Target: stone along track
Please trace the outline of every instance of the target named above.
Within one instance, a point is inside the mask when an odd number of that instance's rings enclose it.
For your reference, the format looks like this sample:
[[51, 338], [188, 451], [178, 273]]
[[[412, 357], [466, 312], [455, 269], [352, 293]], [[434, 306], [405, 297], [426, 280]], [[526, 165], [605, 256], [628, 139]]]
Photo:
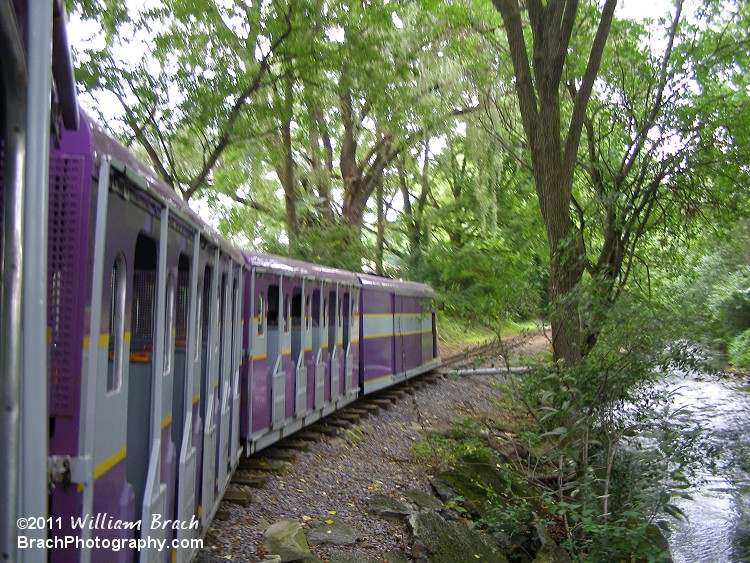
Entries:
[[[405, 561], [421, 549], [403, 519], [387, 517], [389, 510], [377, 504], [384, 499], [411, 499], [411, 505], [423, 503], [432, 496], [431, 475], [433, 467], [413, 454], [412, 445], [434, 429], [450, 427], [451, 419], [494, 409], [496, 395], [487, 378], [446, 378], [438, 372], [418, 377], [398, 386], [367, 397], [241, 462], [195, 561], [264, 561], [269, 551], [264, 533], [272, 525], [283, 520], [291, 520], [302, 526], [314, 555], [324, 561], [347, 562]], [[496, 342], [448, 356], [442, 363], [459, 367], [497, 357], [500, 346]], [[503, 349], [506, 354], [510, 343], [516, 348], [529, 338], [507, 340]]]

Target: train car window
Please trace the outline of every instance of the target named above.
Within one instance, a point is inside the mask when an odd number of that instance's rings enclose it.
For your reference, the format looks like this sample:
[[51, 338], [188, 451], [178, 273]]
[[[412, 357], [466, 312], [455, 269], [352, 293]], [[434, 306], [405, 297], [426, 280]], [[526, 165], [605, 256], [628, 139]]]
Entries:
[[350, 326], [350, 296], [349, 292], [345, 292], [342, 299], [339, 300], [340, 324], [343, 328], [343, 345], [345, 352], [348, 347], [350, 340], [351, 333]]
[[156, 308], [157, 258], [157, 246], [154, 240], [140, 233], [137, 239], [134, 258], [133, 287], [133, 294], [131, 316], [131, 348], [135, 347], [137, 352], [153, 350], [153, 331]]
[[125, 337], [125, 313], [127, 282], [127, 275], [124, 255], [120, 252], [115, 259], [111, 273], [110, 290], [109, 357], [107, 384], [107, 394], [120, 392], [122, 385], [122, 376], [124, 359]]
[[311, 318], [313, 327], [318, 327], [320, 324], [320, 290], [316, 289], [312, 293]]
[[188, 335], [189, 310], [190, 302], [190, 266], [189, 259], [185, 254], [180, 254], [178, 265], [177, 288], [177, 303], [175, 333], [175, 345], [181, 347], [186, 346]]
[[328, 311], [328, 344], [329, 353], [333, 353], [337, 343], [336, 334], [337, 318], [336, 320], [337, 308], [336, 292], [332, 290], [329, 294], [328, 303], [329, 306]]
[[300, 329], [302, 326], [302, 319], [303, 315], [302, 304], [302, 296], [300, 288], [294, 288], [291, 303], [291, 313], [292, 329]]
[[200, 335], [196, 348], [197, 359], [201, 361], [199, 396], [199, 410], [203, 421], [207, 421], [207, 399], [209, 390], [208, 383], [208, 352], [209, 344], [210, 316], [211, 296], [213, 281], [213, 270], [211, 266], [207, 264], [204, 268], [201, 289], [199, 293], [200, 303], [198, 309], [200, 318], [196, 329]]
[[311, 302], [310, 297], [308, 294], [305, 298], [305, 310], [304, 314], [305, 324], [305, 329], [309, 331], [311, 324]]
[[264, 297], [261, 292], [258, 296], [257, 326], [257, 332], [258, 336], [263, 336], [264, 332], [265, 306]]
[[163, 358], [163, 373], [166, 374], [171, 371], [172, 365], [173, 348], [172, 344], [174, 336], [175, 326], [175, 280], [174, 275], [171, 271], [167, 276], [166, 293], [166, 301], [164, 325]]
[[323, 299], [322, 310], [322, 327], [323, 329], [327, 328], [327, 317], [328, 313], [327, 308], [327, 303], [328, 303], [326, 298]]
[[355, 321], [359, 314], [359, 296], [358, 291], [354, 290], [352, 296], [352, 313], [350, 317], [350, 323], [353, 329], [355, 325]]
[[236, 333], [237, 329], [235, 319], [236, 321], [237, 317], [236, 313], [239, 305], [239, 282], [237, 277], [234, 277], [233, 281], [232, 296], [232, 317], [233, 321], [232, 340], [232, 348], [235, 344]]
[[193, 361], [196, 362], [200, 359], [200, 351], [202, 343], [202, 332], [201, 325], [203, 318], [203, 282], [202, 280], [198, 282], [197, 295], [197, 306], [196, 310], [197, 316], [193, 337], [195, 338], [195, 345]]
[[296, 363], [302, 350], [302, 299], [301, 288], [294, 288], [291, 303], [292, 335], [291, 343], [292, 347], [292, 357]]
[[279, 321], [279, 285], [270, 285], [268, 291], [267, 318], [267, 327], [278, 327]]
[[290, 333], [290, 305], [289, 296], [285, 294], [284, 299], [284, 310], [283, 325], [284, 333]]
[[202, 341], [202, 345], [207, 345], [210, 325], [210, 305], [213, 277], [212, 268], [207, 265], [204, 271], [203, 281], [202, 304], [200, 309], [202, 318], [199, 324], [201, 329]]
[[[230, 314], [228, 320], [225, 316], [228, 285], [228, 280], [227, 273], [221, 273], [220, 292], [218, 307], [218, 316], [219, 320], [218, 333], [219, 338], [218, 357], [218, 365], [221, 371], [223, 369], [225, 353], [225, 346], [226, 338], [231, 334], [232, 326], [232, 319]], [[223, 385], [219, 386], [219, 397], [222, 398]], [[222, 372], [220, 371], [219, 378]]]

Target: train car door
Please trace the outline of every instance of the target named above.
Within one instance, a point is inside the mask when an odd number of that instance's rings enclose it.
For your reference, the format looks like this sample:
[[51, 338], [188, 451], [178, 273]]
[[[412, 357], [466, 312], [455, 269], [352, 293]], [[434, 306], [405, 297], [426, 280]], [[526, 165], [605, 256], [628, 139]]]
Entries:
[[[179, 273], [177, 341], [184, 335], [184, 379], [181, 385], [183, 389], [181, 400], [177, 392], [173, 402], [181, 402], [181, 407], [176, 408], [174, 418], [178, 421], [177, 408], [182, 412], [181, 434], [176, 445], [178, 453], [177, 488], [175, 512], [177, 521], [190, 522], [196, 514], [197, 506], [197, 467], [199, 454], [197, 429], [201, 426], [199, 410], [201, 332], [199, 312], [201, 307], [202, 288], [199, 284], [200, 256], [200, 231], [193, 235], [191, 257], [189, 261], [189, 270], [185, 272], [183, 263]], [[184, 540], [195, 537], [198, 532], [191, 528], [177, 530], [177, 539]], [[190, 560], [194, 553], [181, 548], [176, 554], [176, 563]], [[179, 364], [175, 370], [179, 374]], [[173, 439], [177, 430], [173, 430]]]
[[422, 364], [427, 364], [432, 360], [433, 346], [432, 313], [431, 300], [428, 298], [419, 299], [420, 311], [420, 323], [419, 327], [421, 332], [421, 356]]
[[282, 277], [274, 274], [272, 278], [272, 283], [268, 286], [267, 341], [267, 352], [266, 361], [271, 377], [271, 429], [278, 429], [283, 427], [286, 407], [285, 391], [286, 387], [286, 375], [282, 364], [286, 335], [285, 328], [289, 328], [286, 322], [286, 305], [283, 292], [284, 281]]
[[[319, 347], [319, 310], [316, 312], [314, 295], [317, 290], [319, 299], [319, 295], [318, 284], [314, 279], [306, 280], [303, 295], [303, 322], [305, 326], [305, 336], [303, 340], [303, 350], [304, 362], [306, 373], [306, 388], [305, 411], [306, 414], [313, 410], [316, 404], [316, 360]], [[316, 344], [316, 335], [317, 337], [317, 347]]]
[[[267, 358], [268, 354], [269, 339], [269, 293], [270, 275], [253, 268], [251, 275], [251, 287], [253, 307], [251, 314], [253, 321], [250, 357], [250, 386], [251, 396], [249, 414], [251, 418], [250, 425], [250, 438], [263, 433], [271, 426], [271, 402], [272, 398], [271, 379], [271, 371], [268, 366]], [[272, 315], [271, 322], [278, 322]]]
[[312, 291], [312, 354], [315, 363], [314, 374], [314, 408], [318, 410], [322, 409], [325, 403], [326, 393], [326, 376], [327, 346], [324, 342], [324, 336], [326, 328], [326, 304], [323, 295], [325, 284], [321, 283]]
[[225, 257], [222, 267], [219, 308], [220, 312], [218, 376], [217, 397], [219, 413], [218, 446], [216, 454], [216, 484], [217, 492], [224, 490], [229, 476], [228, 469], [230, 454], [229, 450], [230, 446], [229, 436], [231, 419], [230, 415], [233, 354], [232, 346], [235, 320], [233, 299], [234, 271], [231, 260]]
[[308, 364], [312, 362], [306, 356], [311, 356], [312, 344], [310, 309], [310, 298], [307, 287], [310, 283], [303, 279], [292, 291], [291, 310], [291, 356], [294, 367], [295, 379], [294, 418], [304, 418], [308, 411]]
[[340, 393], [340, 367], [339, 336], [340, 330], [339, 289], [338, 284], [331, 286], [327, 296], [327, 348], [329, 353], [327, 387], [327, 397], [328, 401], [334, 402], [338, 397]]
[[219, 313], [220, 307], [220, 253], [217, 248], [213, 255], [213, 262], [210, 269], [211, 276], [210, 291], [210, 297], [207, 310], [209, 318], [206, 339], [207, 343], [206, 358], [206, 364], [203, 371], [202, 392], [201, 400], [203, 405], [204, 419], [201, 478], [201, 521], [203, 528], [211, 521], [216, 494], [216, 464], [218, 429], [218, 416], [219, 410], [217, 389], [219, 384], [220, 339], [219, 335], [220, 329]]
[[347, 361], [349, 365], [348, 378], [348, 387], [347, 394], [350, 396], [356, 396], [359, 391], [359, 384], [360, 378], [359, 374], [360, 342], [360, 326], [359, 309], [360, 303], [359, 292], [359, 288], [351, 287], [350, 303], [349, 328], [349, 343], [347, 355]]
[[230, 473], [234, 470], [239, 462], [242, 449], [240, 434], [241, 388], [241, 373], [244, 355], [243, 347], [245, 326], [243, 318], [242, 302], [242, 289], [244, 285], [244, 268], [239, 264], [234, 265], [235, 272], [232, 293], [234, 317], [232, 339], [232, 367], [231, 400], [230, 455]]
[[282, 287], [280, 331], [281, 353], [279, 367], [284, 383], [283, 389], [284, 399], [280, 426], [286, 426], [288, 419], [294, 417], [295, 409], [297, 384], [296, 379], [296, 369], [297, 361], [292, 352], [293, 346], [293, 330], [292, 305], [295, 290], [299, 291], [301, 286], [301, 280], [287, 276], [282, 276]]
[[352, 363], [351, 340], [352, 331], [351, 320], [351, 288], [347, 286], [342, 286], [343, 293], [340, 297], [340, 314], [341, 337], [342, 363], [341, 372], [342, 376], [341, 387], [341, 394], [348, 398], [350, 396], [352, 387], [352, 372], [353, 368]]
[[403, 377], [405, 369], [404, 344], [403, 332], [402, 331], [404, 308], [403, 297], [392, 292], [391, 297], [392, 301], [393, 319], [394, 360], [394, 374], [399, 380]]

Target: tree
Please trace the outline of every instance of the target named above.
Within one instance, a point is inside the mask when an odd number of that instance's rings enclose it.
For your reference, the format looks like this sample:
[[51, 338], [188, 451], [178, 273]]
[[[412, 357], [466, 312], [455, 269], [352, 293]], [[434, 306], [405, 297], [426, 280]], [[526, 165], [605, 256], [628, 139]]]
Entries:
[[605, 0], [595, 37], [589, 48], [588, 62], [582, 76], [569, 80], [576, 86], [570, 117], [566, 116], [562, 106], [563, 76], [578, 12], [578, 0], [550, 0], [545, 4], [540, 0], [527, 0], [526, 7], [531, 33], [531, 58], [529, 56], [519, 0], [492, 0], [503, 20], [515, 77], [515, 85], [524, 129], [527, 137], [538, 200], [545, 225], [550, 255], [550, 277], [549, 296], [554, 308], [551, 315], [554, 357], [571, 367], [581, 359], [580, 322], [575, 289], [583, 274], [583, 250], [578, 243], [570, 213], [574, 175], [585, 113], [598, 72], [616, 6], [616, 0]]
[[[99, 5], [79, 2], [82, 16], [102, 21], [105, 41], [104, 48], [91, 47], [84, 50], [76, 75], [88, 93], [94, 96], [107, 92], [122, 106], [125, 142], [139, 144], [158, 175], [187, 201], [211, 183], [212, 174], [225, 149], [234, 143], [248, 143], [262, 134], [266, 125], [257, 98], [274, 80], [275, 59], [288, 43], [293, 43], [295, 22], [305, 18], [305, 4], [235, 2], [222, 4], [206, 0], [199, 2], [177, 0], [155, 4], [132, 17], [127, 7], [118, 2]], [[133, 61], [133, 54], [143, 50], [143, 59]]]

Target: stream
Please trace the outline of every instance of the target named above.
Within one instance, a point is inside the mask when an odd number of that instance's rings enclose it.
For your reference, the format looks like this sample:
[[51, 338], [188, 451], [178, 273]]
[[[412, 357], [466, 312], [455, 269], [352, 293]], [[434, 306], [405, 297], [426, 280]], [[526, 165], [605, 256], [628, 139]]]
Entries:
[[670, 549], [675, 563], [709, 562], [713, 563], [750, 561], [750, 388], [744, 380], [703, 375], [697, 376], [684, 376], [672, 375], [665, 381], [668, 391], [673, 392], [674, 408], [684, 407], [690, 411], [689, 421], [693, 424], [698, 423], [711, 445], [716, 447], [718, 453], [714, 472], [707, 467], [700, 468], [689, 490], [692, 499], [678, 499], [674, 502], [688, 517], [683, 520], [668, 519], [672, 522], [672, 530], [669, 536]]

